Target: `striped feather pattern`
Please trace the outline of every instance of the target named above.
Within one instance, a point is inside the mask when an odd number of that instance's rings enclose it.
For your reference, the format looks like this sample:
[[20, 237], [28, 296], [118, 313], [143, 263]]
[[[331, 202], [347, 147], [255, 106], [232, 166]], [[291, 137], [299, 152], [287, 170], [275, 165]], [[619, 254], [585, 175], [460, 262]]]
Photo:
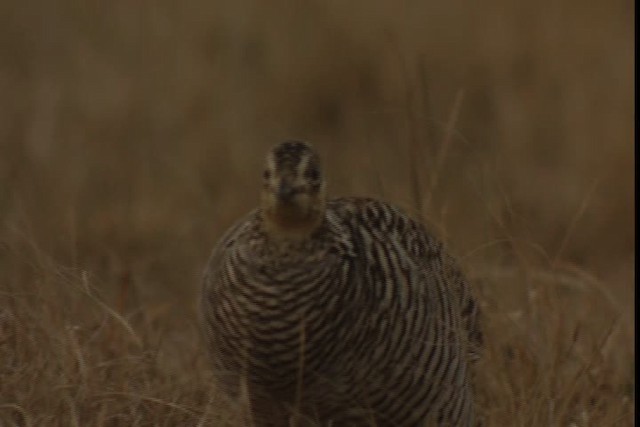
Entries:
[[446, 254], [441, 244], [419, 224], [388, 204], [365, 198], [342, 198], [327, 202], [323, 221], [309, 238], [296, 241], [274, 241], [265, 230], [262, 210], [256, 209], [224, 235], [214, 250], [204, 275], [201, 303], [201, 316], [216, 375], [223, 388], [231, 395], [238, 395], [241, 381], [247, 382], [257, 425], [287, 426], [289, 414], [298, 413], [321, 424], [397, 426], [472, 426], [474, 421], [472, 394], [468, 378], [469, 361], [477, 359], [482, 342], [478, 321], [478, 310], [468, 285], [452, 258]]

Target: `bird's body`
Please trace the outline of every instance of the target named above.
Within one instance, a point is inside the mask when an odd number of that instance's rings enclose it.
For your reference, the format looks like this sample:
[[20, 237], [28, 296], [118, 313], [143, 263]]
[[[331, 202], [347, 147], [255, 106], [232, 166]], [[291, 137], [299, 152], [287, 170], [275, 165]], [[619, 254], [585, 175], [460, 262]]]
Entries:
[[[225, 234], [215, 248], [204, 277], [201, 304], [202, 319], [217, 378], [228, 393], [236, 395], [243, 380], [247, 383], [257, 425], [286, 425], [291, 414], [334, 425], [421, 426], [433, 421], [436, 425], [471, 426], [473, 421], [473, 404], [467, 366], [480, 341], [475, 301], [454, 260], [445, 253], [441, 244], [418, 223], [386, 203], [366, 198], [342, 198], [325, 202], [322, 185], [314, 193], [312, 185], [298, 191], [308, 197], [299, 207], [296, 199], [282, 206], [282, 194], [264, 203]], [[271, 192], [275, 178], [269, 176], [263, 192]], [[275, 187], [282, 193], [282, 178], [279, 173]], [[297, 225], [283, 233], [287, 220]], [[301, 173], [311, 162], [296, 169]], [[277, 162], [270, 165], [277, 170]]]

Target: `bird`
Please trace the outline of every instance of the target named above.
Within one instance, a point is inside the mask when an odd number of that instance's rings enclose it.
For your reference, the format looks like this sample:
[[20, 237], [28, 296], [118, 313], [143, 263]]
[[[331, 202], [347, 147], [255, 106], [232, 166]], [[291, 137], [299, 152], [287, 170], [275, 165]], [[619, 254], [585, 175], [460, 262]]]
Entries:
[[352, 426], [474, 426], [476, 417], [470, 369], [480, 357], [483, 342], [477, 298], [458, 265], [439, 240], [420, 223], [389, 203], [366, 197], [326, 198], [326, 181], [319, 156], [310, 142], [289, 139], [272, 147], [265, 159], [259, 205], [233, 225], [216, 244], [204, 270], [200, 295], [200, 321], [217, 387], [233, 399], [247, 398], [250, 416], [246, 423], [258, 426], [314, 425]]

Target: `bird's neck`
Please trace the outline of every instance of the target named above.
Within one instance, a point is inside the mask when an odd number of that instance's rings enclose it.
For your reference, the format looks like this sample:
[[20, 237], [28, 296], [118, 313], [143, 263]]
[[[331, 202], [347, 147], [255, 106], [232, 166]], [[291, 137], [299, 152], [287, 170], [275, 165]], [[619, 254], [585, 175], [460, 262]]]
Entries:
[[276, 241], [291, 242], [291, 243], [303, 241], [312, 237], [312, 236], [322, 224], [324, 215], [322, 211], [310, 211], [303, 214], [299, 212], [290, 210], [285, 207], [280, 208], [268, 209], [263, 210], [263, 221], [264, 229], [271, 240]]

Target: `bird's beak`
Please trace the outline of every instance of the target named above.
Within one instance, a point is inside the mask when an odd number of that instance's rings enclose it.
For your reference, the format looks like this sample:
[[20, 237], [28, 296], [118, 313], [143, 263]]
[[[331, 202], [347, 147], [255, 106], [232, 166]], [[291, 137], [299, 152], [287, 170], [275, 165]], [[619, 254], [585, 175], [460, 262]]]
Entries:
[[283, 181], [278, 188], [277, 194], [278, 200], [284, 203], [288, 203], [292, 200], [294, 193], [295, 195], [295, 190], [293, 186], [289, 183], [285, 181]]

